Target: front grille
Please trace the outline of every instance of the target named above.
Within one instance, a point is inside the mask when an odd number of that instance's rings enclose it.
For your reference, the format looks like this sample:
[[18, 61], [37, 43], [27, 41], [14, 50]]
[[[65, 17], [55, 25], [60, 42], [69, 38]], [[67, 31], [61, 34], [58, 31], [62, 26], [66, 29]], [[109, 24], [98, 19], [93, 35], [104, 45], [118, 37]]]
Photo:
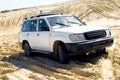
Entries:
[[101, 38], [106, 36], [106, 31], [104, 30], [96, 30], [98, 31], [93, 31], [84, 33], [85, 39], [88, 40], [94, 39]]

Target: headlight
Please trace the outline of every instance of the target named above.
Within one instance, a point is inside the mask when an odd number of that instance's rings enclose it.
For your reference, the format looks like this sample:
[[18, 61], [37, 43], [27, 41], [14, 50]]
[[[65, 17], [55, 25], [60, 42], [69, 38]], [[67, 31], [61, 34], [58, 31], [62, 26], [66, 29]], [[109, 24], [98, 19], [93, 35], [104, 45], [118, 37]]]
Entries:
[[81, 41], [85, 40], [85, 38], [83, 34], [70, 34], [69, 36], [70, 40], [74, 42], [77, 41]]
[[111, 34], [110, 30], [106, 30], [106, 37], [110, 37], [111, 35]]

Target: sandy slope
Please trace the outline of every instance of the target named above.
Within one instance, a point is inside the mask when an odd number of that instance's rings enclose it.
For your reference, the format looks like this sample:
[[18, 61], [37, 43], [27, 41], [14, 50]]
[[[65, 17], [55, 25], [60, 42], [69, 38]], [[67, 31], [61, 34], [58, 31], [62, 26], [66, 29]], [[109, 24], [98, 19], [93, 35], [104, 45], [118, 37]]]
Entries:
[[[16, 11], [5, 13], [0, 13], [0, 64], [0, 79], [7, 80], [59, 80], [57, 79], [64, 80], [119, 80], [120, 78], [120, 49], [120, 20], [120, 0], [104, 0], [106, 1], [100, 0], [77, 0], [73, 2], [69, 2], [62, 4], [52, 5], [27, 9], [24, 9]], [[64, 12], [67, 13], [73, 14], [77, 16], [84, 21], [85, 21], [90, 25], [104, 25], [108, 27], [111, 31], [114, 38], [114, 43], [111, 47], [107, 48], [108, 54], [108, 56], [102, 53], [97, 55], [91, 54], [87, 56], [83, 55], [79, 56], [73, 56], [70, 63], [65, 65], [59, 63], [47, 57], [36, 54], [36, 56], [34, 57], [29, 58], [24, 56], [24, 53], [18, 44], [18, 33], [20, 29], [20, 25], [25, 16], [25, 14], [43, 9], [49, 9], [47, 8], [56, 10], [59, 9], [63, 9]]]
[[[8, 78], [11, 80], [12, 80], [15, 78], [17, 80], [21, 79], [22, 80], [37, 79], [35, 80], [44, 79], [51, 79], [49, 80], [55, 79], [59, 79], [72, 80], [76, 79], [81, 80], [79, 79], [83, 80], [83, 79], [87, 80], [91, 79], [92, 80], [101, 79], [108, 80], [108, 79], [112, 80], [119, 79], [120, 77], [119, 73], [120, 74], [119, 70], [120, 70], [119, 54], [120, 37], [118, 37], [120, 33], [120, 32], [118, 32], [120, 29], [120, 27], [112, 27], [110, 28], [114, 37], [115, 41], [113, 46], [107, 49], [109, 54], [108, 57], [106, 57], [107, 55], [102, 54], [102, 53], [99, 55], [95, 55], [81, 56], [78, 57], [74, 56], [71, 60], [70, 64], [63, 65], [55, 61], [45, 57], [41, 57], [41, 55], [36, 55], [36, 56], [32, 58], [28, 58], [24, 56], [24, 54], [18, 46], [17, 43], [11, 44], [13, 40], [12, 41], [13, 37], [9, 36], [6, 37], [9, 38], [8, 43], [5, 42], [2, 47], [5, 47], [5, 49], [1, 49], [2, 55], [1, 53], [0, 71], [1, 75], [0, 78], [4, 78], [2, 79]], [[17, 40], [17, 37], [13, 38], [15, 39], [16, 38]], [[19, 53], [20, 52], [22, 53]]]

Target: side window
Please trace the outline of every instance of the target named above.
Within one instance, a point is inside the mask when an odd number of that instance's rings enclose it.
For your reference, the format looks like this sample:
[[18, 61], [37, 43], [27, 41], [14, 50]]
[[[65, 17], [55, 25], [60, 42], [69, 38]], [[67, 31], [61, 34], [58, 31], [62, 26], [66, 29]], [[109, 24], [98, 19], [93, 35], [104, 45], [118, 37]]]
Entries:
[[22, 29], [23, 32], [26, 32], [30, 30], [30, 22], [29, 21], [25, 21], [23, 24]]
[[38, 23], [38, 31], [49, 31], [49, 28], [45, 20], [44, 19], [40, 19]]
[[30, 31], [36, 31], [37, 25], [37, 20], [31, 20], [30, 23]]

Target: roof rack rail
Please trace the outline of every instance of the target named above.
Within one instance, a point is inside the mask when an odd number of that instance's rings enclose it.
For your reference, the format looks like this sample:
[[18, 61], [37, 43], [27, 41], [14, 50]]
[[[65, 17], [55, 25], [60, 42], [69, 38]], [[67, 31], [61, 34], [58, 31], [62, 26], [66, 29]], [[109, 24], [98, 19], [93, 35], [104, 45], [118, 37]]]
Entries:
[[59, 11], [55, 10], [57, 11], [49, 10], [51, 11], [47, 10], [47, 11], [40, 10], [39, 12], [35, 12], [29, 13], [25, 15], [25, 20], [28, 20], [26, 19], [31, 18], [43, 16], [56, 15], [58, 14], [63, 15], [64, 14], [63, 11]]

